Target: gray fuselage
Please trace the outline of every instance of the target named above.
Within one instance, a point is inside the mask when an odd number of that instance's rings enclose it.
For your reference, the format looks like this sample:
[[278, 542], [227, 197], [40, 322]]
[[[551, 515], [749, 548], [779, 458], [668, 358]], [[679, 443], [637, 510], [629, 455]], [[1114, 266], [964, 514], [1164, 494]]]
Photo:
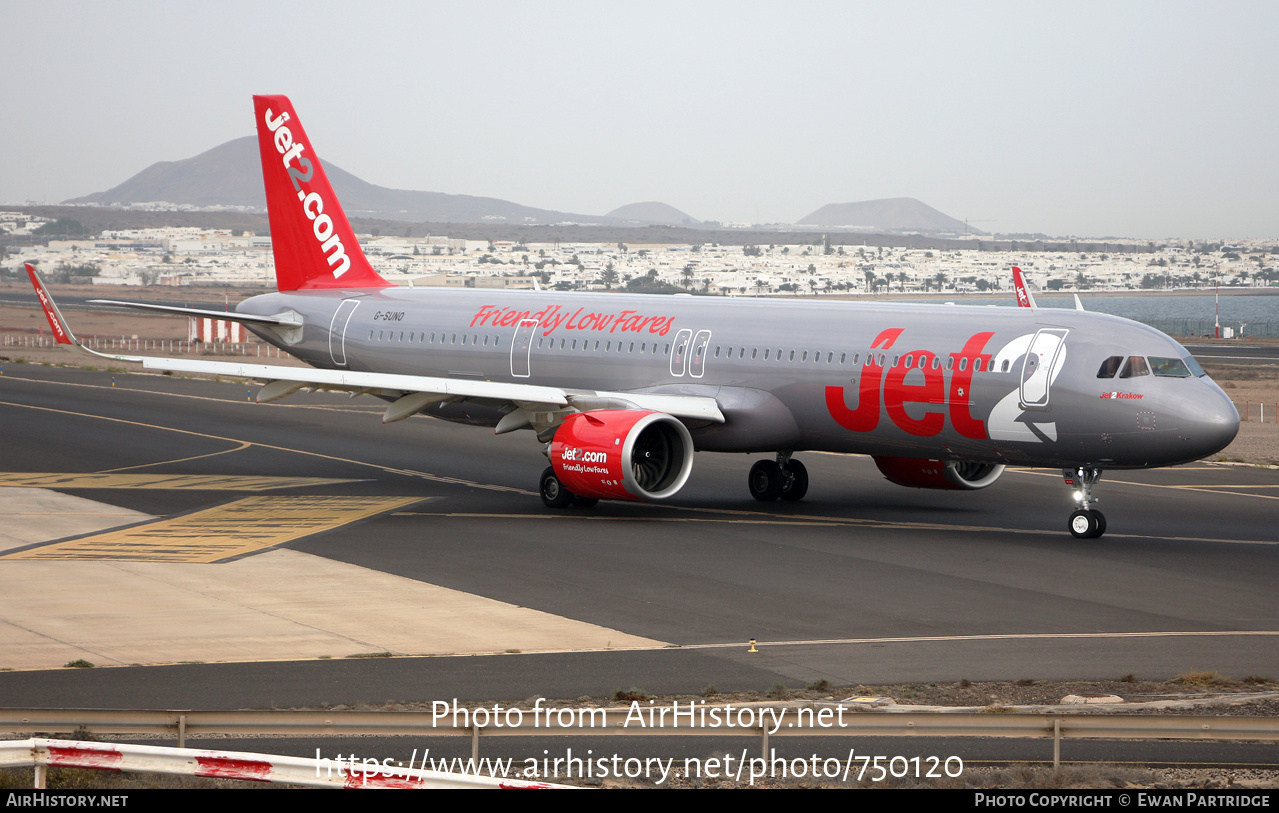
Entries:
[[[303, 317], [300, 331], [253, 328], [261, 337], [316, 367], [548, 385], [568, 390], [669, 393], [714, 397], [726, 423], [690, 426], [698, 450], [741, 452], [818, 450], [900, 457], [996, 462], [1023, 465], [1141, 468], [1176, 464], [1210, 455], [1228, 444], [1238, 429], [1238, 414], [1224, 393], [1172, 338], [1139, 323], [1107, 315], [1062, 309], [721, 298], [393, 287], [377, 289], [306, 291], [267, 294], [240, 303], [239, 312], [266, 315], [292, 311]], [[423, 415], [492, 426], [502, 417], [502, 404], [474, 400], [426, 408]], [[1183, 374], [1166, 359], [1190, 360]]]

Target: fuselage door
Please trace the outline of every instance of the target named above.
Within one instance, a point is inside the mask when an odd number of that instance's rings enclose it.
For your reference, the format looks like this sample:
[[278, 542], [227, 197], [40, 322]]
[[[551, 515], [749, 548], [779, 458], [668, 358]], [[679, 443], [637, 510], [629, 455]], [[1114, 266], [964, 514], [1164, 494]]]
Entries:
[[672, 345], [670, 361], [670, 375], [678, 377], [684, 375], [687, 367], [687, 356], [692, 335], [692, 331], [688, 328], [679, 330]]
[[1064, 342], [1068, 329], [1041, 329], [1035, 334], [1024, 360], [1020, 385], [1021, 408], [1045, 410], [1049, 408], [1050, 385], [1064, 351]]
[[352, 314], [359, 303], [359, 299], [345, 299], [339, 305], [331, 322], [329, 333], [329, 348], [332, 361], [336, 366], [343, 367], [347, 365], [345, 350], [345, 338]]
[[701, 330], [694, 336], [689, 363], [689, 372], [692, 377], [701, 378], [705, 371], [705, 359], [707, 348], [711, 334], [710, 330]]
[[539, 321], [534, 319], [520, 320], [511, 347], [510, 361], [511, 373], [513, 377], [531, 377], [531, 350]]

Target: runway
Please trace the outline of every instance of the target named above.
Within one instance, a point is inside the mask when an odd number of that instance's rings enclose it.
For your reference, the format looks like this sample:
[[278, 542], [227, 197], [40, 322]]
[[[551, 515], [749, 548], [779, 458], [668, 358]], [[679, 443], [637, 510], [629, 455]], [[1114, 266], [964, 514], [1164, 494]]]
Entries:
[[[250, 404], [243, 384], [8, 364], [0, 381], [0, 499], [20, 488], [45, 488], [102, 506], [99, 528], [68, 533], [51, 523], [40, 540], [12, 538], [0, 554], [0, 596], [28, 595], [26, 600], [0, 598], [0, 669], [5, 705], [204, 708], [596, 695], [635, 685], [652, 692], [753, 689], [825, 679], [834, 684], [1002, 679], [1166, 678], [1189, 671], [1279, 675], [1279, 530], [1275, 524], [1279, 479], [1273, 471], [1202, 464], [1147, 472], [1107, 472], [1098, 491], [1110, 528], [1101, 540], [1075, 541], [1064, 529], [1072, 501], [1058, 471], [1011, 471], [986, 491], [957, 493], [903, 489], [884, 481], [868, 458], [804, 454], [812, 484], [804, 503], [764, 505], [749, 499], [744, 480], [754, 458], [701, 453], [688, 486], [669, 504], [602, 503], [590, 511], [547, 512], [532, 489], [545, 462], [530, 434], [505, 435], [418, 418], [383, 427], [380, 402], [308, 395], [269, 405]], [[76, 647], [97, 652], [100, 663], [163, 665], [44, 672]], [[110, 608], [100, 634], [89, 606]], [[350, 659], [377, 652], [404, 657]]]

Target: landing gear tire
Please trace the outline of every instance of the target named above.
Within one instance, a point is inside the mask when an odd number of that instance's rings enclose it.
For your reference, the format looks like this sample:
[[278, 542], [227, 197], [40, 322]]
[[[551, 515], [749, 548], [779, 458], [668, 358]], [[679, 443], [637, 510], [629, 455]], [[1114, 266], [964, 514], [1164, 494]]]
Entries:
[[1099, 511], [1079, 509], [1073, 512], [1070, 517], [1068, 525], [1070, 532], [1074, 537], [1084, 539], [1098, 538], [1105, 532], [1106, 524], [1104, 516]]
[[763, 502], [777, 501], [783, 494], [785, 479], [781, 468], [775, 460], [760, 460], [753, 465], [748, 476], [748, 483], [751, 495], [757, 500]]
[[1063, 468], [1062, 473], [1067, 485], [1074, 488], [1074, 498], [1078, 508], [1070, 516], [1067, 527], [1075, 538], [1088, 539], [1097, 538], [1103, 535], [1106, 529], [1106, 521], [1103, 513], [1090, 506], [1098, 500], [1092, 495], [1092, 490], [1100, 480], [1102, 473], [1101, 469], [1090, 466], [1079, 466], [1072, 468]]
[[808, 474], [804, 465], [799, 460], [790, 460], [783, 473], [783, 488], [780, 497], [783, 501], [801, 501], [806, 494], [809, 484]]
[[541, 499], [545, 506], [549, 508], [560, 509], [568, 507], [575, 500], [575, 495], [565, 487], [555, 474], [553, 467], [547, 467], [541, 475], [539, 488]]

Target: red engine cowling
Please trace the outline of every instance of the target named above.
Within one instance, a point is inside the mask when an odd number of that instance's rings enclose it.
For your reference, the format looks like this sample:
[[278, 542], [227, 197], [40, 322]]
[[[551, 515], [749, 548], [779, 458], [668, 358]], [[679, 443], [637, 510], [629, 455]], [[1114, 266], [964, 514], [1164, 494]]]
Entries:
[[685, 484], [692, 467], [693, 443], [687, 428], [677, 419], [667, 414], [648, 410], [599, 410], [571, 415], [557, 430], [550, 447], [550, 460], [556, 475], [564, 486], [577, 495], [596, 499], [660, 500], [673, 495]]
[[897, 485], [920, 488], [960, 490], [974, 490], [987, 487], [997, 480], [1006, 466], [1001, 464], [966, 461], [946, 461], [912, 458], [875, 456], [875, 463], [885, 478]]

